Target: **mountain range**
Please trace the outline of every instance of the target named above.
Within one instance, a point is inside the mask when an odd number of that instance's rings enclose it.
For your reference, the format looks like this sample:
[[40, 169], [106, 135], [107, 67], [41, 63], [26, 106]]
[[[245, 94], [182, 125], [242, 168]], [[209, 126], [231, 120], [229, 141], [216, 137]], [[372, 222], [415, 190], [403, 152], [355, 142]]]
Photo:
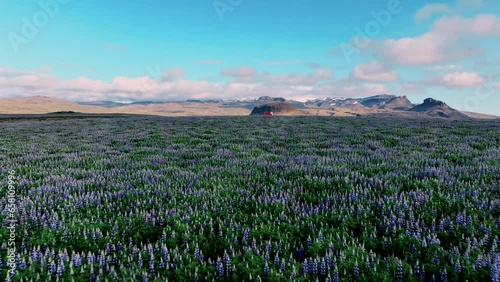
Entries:
[[231, 116], [260, 115], [265, 111], [271, 110], [278, 115], [327, 116], [359, 116], [381, 114], [396, 116], [421, 116], [458, 119], [473, 118], [491, 119], [499, 117], [484, 114], [461, 112], [450, 107], [444, 102], [430, 98], [426, 99], [420, 104], [412, 104], [406, 96], [399, 96], [383, 94], [362, 98], [331, 97], [311, 99], [304, 102], [277, 97], [265, 96], [254, 98], [230, 99], [192, 99], [184, 101], [147, 101], [125, 102], [107, 101], [85, 102], [72, 102], [64, 99], [41, 96], [22, 98], [6, 98], [0, 99], [0, 114], [44, 114], [58, 112], [65, 112], [111, 114], [143, 114], [165, 116]]

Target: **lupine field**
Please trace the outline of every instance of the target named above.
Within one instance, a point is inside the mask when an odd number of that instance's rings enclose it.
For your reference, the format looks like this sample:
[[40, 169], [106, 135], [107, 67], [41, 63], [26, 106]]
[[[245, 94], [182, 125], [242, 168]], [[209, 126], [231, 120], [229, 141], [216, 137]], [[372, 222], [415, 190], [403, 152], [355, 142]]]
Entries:
[[24, 120], [0, 122], [0, 218], [4, 223], [0, 231], [0, 281], [7, 279], [7, 241], [9, 237], [6, 192], [8, 171], [14, 170], [17, 180], [16, 273], [12, 281], [353, 281], [500, 281], [500, 251], [498, 247], [500, 230], [500, 121], [454, 121], [431, 119], [285, 117], [183, 118], [136, 117], [97, 118], [50, 120]]

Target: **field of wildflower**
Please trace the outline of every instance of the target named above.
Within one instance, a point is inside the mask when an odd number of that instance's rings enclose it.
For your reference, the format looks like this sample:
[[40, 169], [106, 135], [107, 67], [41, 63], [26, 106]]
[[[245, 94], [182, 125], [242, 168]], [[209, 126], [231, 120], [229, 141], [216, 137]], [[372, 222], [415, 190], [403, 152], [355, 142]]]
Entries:
[[[284, 117], [181, 118], [135, 117], [97, 118], [50, 120], [19, 120], [0, 123], [0, 221], [0, 281], [207, 281], [500, 281], [500, 255], [498, 238], [500, 231], [500, 121], [454, 121], [435, 119]], [[15, 173], [15, 230], [11, 235], [8, 189], [10, 172]]]

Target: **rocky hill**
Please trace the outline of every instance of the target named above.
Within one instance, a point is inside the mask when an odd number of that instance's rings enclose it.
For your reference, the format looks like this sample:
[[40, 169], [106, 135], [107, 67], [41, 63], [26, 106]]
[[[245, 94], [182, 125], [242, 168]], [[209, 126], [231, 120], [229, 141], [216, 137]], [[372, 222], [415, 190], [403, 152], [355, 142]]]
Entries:
[[275, 115], [279, 116], [280, 115], [303, 115], [303, 113], [296, 107], [288, 103], [282, 102], [273, 102], [275, 103], [270, 103], [254, 107], [250, 115], [262, 115], [266, 112], [272, 111]]
[[410, 102], [406, 96], [398, 96], [400, 97], [396, 97], [389, 99], [389, 100], [377, 105], [378, 108], [383, 109], [403, 110], [407, 110], [413, 107], [414, 105]]
[[445, 103], [441, 101], [431, 98], [426, 98], [423, 103], [412, 108], [408, 110], [410, 111], [424, 113], [430, 116], [436, 117], [449, 118], [468, 118], [468, 116], [450, 107]]

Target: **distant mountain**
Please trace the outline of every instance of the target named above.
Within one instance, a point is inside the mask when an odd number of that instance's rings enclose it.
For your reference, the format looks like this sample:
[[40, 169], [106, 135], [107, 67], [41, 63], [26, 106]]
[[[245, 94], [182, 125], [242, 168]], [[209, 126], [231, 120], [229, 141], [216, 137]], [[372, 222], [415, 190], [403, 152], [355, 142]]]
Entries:
[[376, 109], [392, 109], [405, 110], [410, 108], [414, 106], [407, 98], [406, 96], [399, 96], [384, 94], [362, 98], [344, 98], [340, 97], [326, 98], [322, 98], [310, 100], [307, 101], [303, 104], [307, 107], [315, 106], [320, 107], [346, 107], [351, 108], [355, 107], [359, 108], [359, 106]]
[[260, 97], [255, 101], [263, 103], [276, 102], [286, 102], [286, 99], [281, 97], [273, 97], [267, 96], [264, 96]]
[[371, 97], [361, 100], [361, 104], [367, 107], [382, 109], [405, 110], [412, 108], [414, 105], [408, 100], [406, 96], [398, 96], [400, 97], [389, 95], [380, 95]]
[[397, 98], [397, 97], [392, 95], [382, 94], [383, 95], [379, 95], [368, 97], [363, 99], [359, 99], [359, 102], [363, 105], [367, 107], [372, 107], [376, 106], [377, 107], [384, 104], [393, 99]]
[[143, 114], [165, 116], [241, 116], [253, 114], [260, 114], [271, 109], [278, 115], [338, 116], [353, 117], [363, 115], [378, 115], [382, 114], [390, 116], [420, 117], [463, 118], [495, 119], [499, 117], [475, 113], [461, 112], [451, 108], [444, 102], [429, 98], [419, 105], [414, 105], [404, 96], [382, 94], [363, 98], [324, 97], [304, 101], [288, 100], [282, 97], [263, 96], [255, 98], [224, 99], [191, 99], [183, 101], [133, 101], [129, 102], [103, 101], [74, 103], [63, 99], [40, 96], [21, 98], [8, 98], [0, 99], [0, 114], [43, 114], [57, 112], [71, 112], [104, 114], [102, 113], [125, 114]]
[[12, 98], [8, 98], [0, 99], [0, 114], [45, 114], [55, 112], [67, 112], [69, 111], [91, 113], [101, 113], [106, 112], [106, 109], [102, 107], [84, 105], [80, 105], [63, 99], [44, 96], [32, 96], [34, 97]]
[[408, 110], [410, 111], [424, 113], [430, 116], [436, 117], [451, 118], [469, 118], [468, 116], [450, 107], [445, 103], [441, 101], [430, 98], [426, 98], [423, 103], [412, 108]]
[[263, 105], [274, 102], [291, 102], [284, 99], [286, 98], [278, 97], [262, 96], [258, 98], [253, 98], [233, 99], [225, 100], [222, 102], [222, 106], [226, 108], [230, 107], [234, 107], [243, 108], [251, 110], [255, 107], [258, 106]]
[[205, 104], [212, 103], [221, 103], [224, 101], [221, 99], [188, 99], [190, 100], [186, 100], [186, 102], [191, 103], [201, 103]]
[[96, 101], [94, 102], [77, 102], [78, 104], [83, 105], [87, 105], [104, 107], [109, 108], [120, 107], [134, 105], [159, 105], [168, 103], [172, 103], [173, 102], [157, 101], [141, 101], [125, 102], [105, 101]]
[[396, 97], [391, 99], [384, 104], [380, 106], [380, 108], [385, 109], [404, 110], [411, 109], [414, 105], [410, 102], [406, 96], [399, 96], [401, 97]]
[[459, 111], [462, 113], [470, 117], [470, 118], [479, 119], [490, 119], [488, 120], [495, 119], [500, 120], [497, 116], [485, 114], [471, 112], [463, 111]]

